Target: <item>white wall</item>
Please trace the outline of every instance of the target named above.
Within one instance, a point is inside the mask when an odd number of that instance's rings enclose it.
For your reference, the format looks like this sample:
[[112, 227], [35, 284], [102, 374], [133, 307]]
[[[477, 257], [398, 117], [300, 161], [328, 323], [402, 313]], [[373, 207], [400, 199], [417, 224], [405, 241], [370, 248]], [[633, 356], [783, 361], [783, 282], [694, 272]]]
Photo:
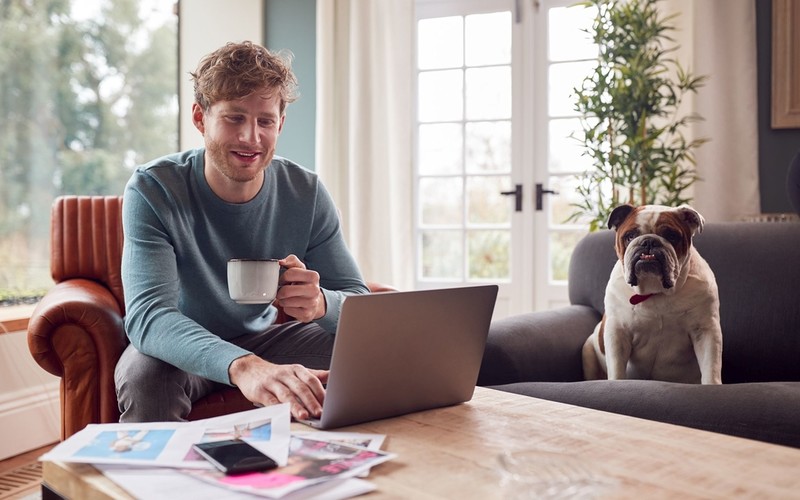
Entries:
[[264, 43], [264, 23], [263, 0], [228, 0], [222, 1], [200, 0], [180, 0], [179, 72], [180, 122], [180, 150], [203, 146], [202, 137], [191, 122], [191, 106], [194, 101], [192, 84], [188, 73], [194, 70], [202, 57], [228, 42], [237, 42], [248, 40], [258, 43]]
[[0, 334], [0, 427], [2, 434], [0, 441], [0, 460], [59, 441], [60, 435], [59, 392], [59, 379], [51, 375], [38, 366], [31, 356], [27, 343], [27, 335], [25, 331]]

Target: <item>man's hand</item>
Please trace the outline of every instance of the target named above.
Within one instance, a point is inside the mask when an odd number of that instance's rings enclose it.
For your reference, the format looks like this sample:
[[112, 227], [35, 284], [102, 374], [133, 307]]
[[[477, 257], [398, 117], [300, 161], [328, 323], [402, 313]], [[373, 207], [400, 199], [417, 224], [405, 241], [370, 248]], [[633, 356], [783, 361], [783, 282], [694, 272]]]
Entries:
[[300, 365], [275, 365], [253, 354], [235, 359], [228, 369], [231, 382], [236, 385], [248, 400], [265, 406], [282, 403], [290, 403], [291, 413], [296, 419], [307, 419], [311, 416], [317, 417], [321, 414], [325, 391], [323, 385], [327, 380], [329, 371], [308, 369]]
[[286, 269], [280, 279], [280, 287], [277, 293], [275, 303], [283, 308], [284, 312], [301, 322], [307, 323], [324, 316], [326, 309], [325, 300], [319, 285], [319, 273], [306, 269], [305, 265], [294, 255], [290, 255], [280, 260], [279, 264]]

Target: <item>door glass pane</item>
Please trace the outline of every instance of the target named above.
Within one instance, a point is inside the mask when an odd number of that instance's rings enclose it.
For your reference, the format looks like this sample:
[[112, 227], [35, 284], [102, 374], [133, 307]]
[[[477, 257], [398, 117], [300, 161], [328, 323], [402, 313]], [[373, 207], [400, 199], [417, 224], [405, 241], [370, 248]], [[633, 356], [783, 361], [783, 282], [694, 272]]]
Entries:
[[509, 231], [491, 230], [472, 230], [467, 232], [467, 236], [469, 252], [469, 279], [477, 279], [507, 280], [510, 275], [510, 235]]
[[425, 72], [419, 74], [418, 89], [418, 117], [420, 122], [461, 120], [463, 115], [463, 74], [461, 70], [446, 70]]
[[513, 202], [513, 197], [500, 196], [499, 192], [508, 190], [510, 185], [510, 176], [474, 176], [467, 178], [466, 190], [467, 194], [467, 219], [470, 224], [510, 224]]
[[462, 191], [463, 181], [462, 177], [451, 177], [437, 178], [421, 178], [419, 184], [421, 215], [421, 225], [459, 225], [463, 223], [463, 202]]
[[466, 119], [471, 120], [506, 119], [511, 118], [511, 69], [508, 65], [499, 67], [481, 68], [468, 69], [466, 73]]
[[554, 61], [560, 61], [597, 58], [597, 47], [584, 30], [591, 26], [597, 10], [594, 6], [586, 8], [580, 6], [557, 7], [549, 10], [549, 24], [548, 28], [549, 40], [548, 44], [549, 60]]
[[466, 66], [505, 64], [511, 63], [511, 12], [498, 12], [497, 13], [472, 15], [466, 16]]
[[549, 115], [553, 117], [563, 117], [576, 116], [575, 105], [574, 88], [578, 87], [586, 76], [590, 74], [591, 70], [597, 63], [590, 61], [580, 61], [578, 62], [561, 63], [550, 65], [548, 91]]
[[549, 188], [560, 194], [557, 196], [549, 196], [544, 199], [549, 203], [551, 225], [576, 224], [588, 227], [590, 217], [585, 216], [573, 221], [569, 219], [576, 209], [573, 205], [581, 201], [577, 191], [579, 182], [575, 176], [571, 175], [565, 175], [563, 176], [551, 176], [549, 180]]
[[465, 125], [466, 143], [466, 171], [470, 173], [481, 172], [511, 172], [511, 121], [500, 121], [498, 122], [470, 122]]
[[[463, 63], [463, 18], [459, 16], [423, 19], [418, 22], [418, 49], [417, 56], [419, 69], [435, 69], [461, 67]], [[429, 49], [436, 46], [436, 50]]]
[[463, 260], [462, 232], [457, 230], [441, 230], [437, 231], [427, 230], [422, 232], [422, 246], [421, 250], [422, 260], [421, 278], [426, 279], [463, 280], [462, 264]]
[[568, 119], [555, 119], [550, 121], [548, 138], [549, 142], [548, 152], [549, 162], [549, 169], [551, 173], [576, 173], [588, 170], [591, 166], [591, 158], [583, 155], [584, 149], [581, 142], [584, 136], [579, 119], [575, 118]]
[[451, 174], [460, 173], [463, 165], [463, 137], [461, 124], [445, 123], [447, 124], [438, 124], [420, 125], [418, 138], [419, 170], [420, 174]]

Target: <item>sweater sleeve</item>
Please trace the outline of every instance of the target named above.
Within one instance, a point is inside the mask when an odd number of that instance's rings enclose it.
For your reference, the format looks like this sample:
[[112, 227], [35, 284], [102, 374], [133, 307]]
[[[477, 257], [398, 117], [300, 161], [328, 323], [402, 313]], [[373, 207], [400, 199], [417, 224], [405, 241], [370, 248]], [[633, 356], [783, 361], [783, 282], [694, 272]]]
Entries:
[[249, 352], [222, 339], [179, 311], [180, 288], [174, 244], [164, 222], [159, 216], [169, 217], [168, 211], [158, 209], [140, 193], [138, 189], [129, 183], [124, 195], [123, 212], [123, 223], [125, 238], [122, 259], [122, 280], [125, 291], [126, 307], [125, 328], [131, 343], [142, 353], [158, 358], [183, 370], [221, 383], [230, 384], [228, 366], [237, 358]]

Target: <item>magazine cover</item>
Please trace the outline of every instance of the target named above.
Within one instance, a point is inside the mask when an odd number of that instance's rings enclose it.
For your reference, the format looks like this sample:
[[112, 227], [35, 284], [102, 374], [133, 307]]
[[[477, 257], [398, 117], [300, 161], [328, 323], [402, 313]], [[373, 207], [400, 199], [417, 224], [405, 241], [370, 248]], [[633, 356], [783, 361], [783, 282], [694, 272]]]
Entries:
[[[175, 498], [192, 498], [198, 500], [241, 499], [259, 497], [241, 490], [234, 490], [221, 482], [211, 483], [209, 478], [201, 479], [185, 474], [176, 469], [131, 467], [123, 465], [94, 465], [105, 475], [137, 498], [146, 498], [150, 500], [171, 500]], [[336, 478], [301, 487], [281, 496], [281, 500], [292, 500], [310, 498], [317, 500], [338, 500], [361, 495], [376, 490], [372, 483], [356, 478]], [[316, 431], [292, 433], [293, 436], [306, 437], [313, 440], [321, 440], [379, 451], [386, 435], [376, 434]], [[363, 471], [358, 477], [366, 476], [369, 471]]]
[[395, 455], [378, 450], [297, 436], [292, 436], [290, 443], [288, 461], [285, 466], [271, 471], [228, 476], [216, 471], [194, 470], [185, 472], [195, 477], [234, 490], [272, 498], [279, 498], [302, 489], [322, 482], [354, 477], [385, 461], [392, 459]]
[[39, 460], [101, 464], [120, 464], [146, 466], [210, 469], [211, 465], [191, 448], [194, 443], [237, 437], [246, 441], [281, 464], [285, 464], [288, 457], [290, 430], [289, 404], [281, 404], [195, 422], [167, 422], [124, 424], [92, 424], [70, 437], [42, 456]]

